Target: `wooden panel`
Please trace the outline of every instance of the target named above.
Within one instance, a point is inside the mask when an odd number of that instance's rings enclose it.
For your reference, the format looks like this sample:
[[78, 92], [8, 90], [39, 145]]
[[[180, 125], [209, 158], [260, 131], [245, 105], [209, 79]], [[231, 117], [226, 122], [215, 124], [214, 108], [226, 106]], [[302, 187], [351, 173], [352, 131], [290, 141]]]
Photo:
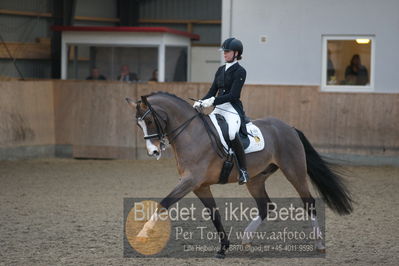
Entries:
[[36, 43], [47, 44], [47, 45], [51, 45], [51, 38], [47, 37], [39, 37], [35, 39], [36, 41]]
[[73, 153], [79, 157], [102, 158], [120, 158], [124, 156], [118, 154], [117, 150], [130, 158], [135, 158], [135, 151], [131, 153], [125, 150], [130, 149], [134, 150], [136, 145], [136, 126], [133, 117], [133, 113], [124, 100], [127, 95], [135, 95], [135, 85], [131, 84], [116, 82], [74, 81], [54, 81], [54, 99], [55, 105], [56, 141], [60, 144], [71, 144], [78, 149]]
[[80, 21], [84, 21], [101, 22], [105, 22], [118, 23], [120, 21], [119, 18], [114, 18], [96, 17], [79, 16], [75, 16], [74, 19]]
[[[7, 15], [23, 16], [40, 17], [47, 18], [51, 18], [53, 17], [52, 13], [35, 12], [25, 11], [10, 10], [4, 9], [0, 9], [0, 14]], [[118, 18], [114, 18], [96, 17], [80, 16], [76, 16], [75, 15], [74, 20], [83, 21], [104, 22], [109, 22], [116, 23], [120, 21]]]
[[[60, 145], [72, 145], [74, 156], [86, 158], [142, 158], [146, 154], [142, 133], [135, 124], [134, 113], [123, 100], [127, 96], [136, 99], [140, 96], [161, 90], [176, 94], [192, 104], [189, 98], [201, 98], [209, 89], [210, 83], [148, 83], [130, 84], [111, 81], [104, 82], [88, 81], [2, 81], [0, 85], [0, 147], [9, 147], [59, 144]], [[321, 93], [317, 87], [301, 86], [246, 85], [242, 95], [243, 104], [248, 115], [253, 118], [276, 117], [303, 131], [312, 143], [321, 151], [334, 153], [399, 156], [399, 94], [343, 93]]]
[[[208, 88], [210, 84], [192, 83], [153, 83], [131, 84], [116, 82], [63, 81], [55, 81], [55, 97], [56, 139], [58, 144], [73, 144], [73, 156], [84, 158], [145, 158], [146, 154], [142, 131], [136, 126], [133, 112], [123, 100], [127, 96], [137, 100], [143, 95], [147, 95], [155, 91], [166, 91], [177, 95], [190, 102], [189, 98], [198, 98], [198, 91], [204, 87]], [[170, 151], [165, 156], [171, 156]]]
[[[11, 42], [6, 43], [7, 48], [2, 44], [0, 44], [0, 58], [10, 59], [10, 55], [8, 52], [10, 52], [13, 58], [20, 59], [50, 59], [51, 55], [51, 49], [50, 44], [44, 43], [27, 43]], [[8, 51], [7, 50], [8, 47]]]
[[2, 81], [0, 85], [0, 147], [32, 146], [39, 145], [50, 145], [55, 144], [54, 129], [54, 114], [53, 112], [52, 81], [46, 81], [25, 82], [19, 81]]
[[51, 18], [52, 16], [52, 14], [50, 13], [34, 12], [24, 11], [10, 10], [4, 9], [0, 9], [0, 14], [9, 15], [26, 16], [40, 17], [44, 17]]
[[261, 86], [249, 85], [244, 89], [244, 105], [248, 115], [255, 118], [266, 117], [276, 117], [302, 130], [317, 147], [326, 152], [390, 155], [399, 155], [399, 94], [382, 94], [330, 93], [320, 92], [317, 87], [290, 86]]

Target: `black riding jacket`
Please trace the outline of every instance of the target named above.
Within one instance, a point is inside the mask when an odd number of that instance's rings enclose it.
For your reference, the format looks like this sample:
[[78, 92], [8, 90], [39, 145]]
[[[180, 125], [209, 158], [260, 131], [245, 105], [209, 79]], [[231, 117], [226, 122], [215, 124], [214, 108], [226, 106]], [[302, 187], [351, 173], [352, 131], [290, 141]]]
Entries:
[[212, 85], [210, 89], [206, 95], [203, 99], [209, 98], [216, 95], [213, 105], [217, 105], [225, 103], [229, 101], [241, 117], [241, 121], [244, 121], [245, 114], [242, 103], [240, 100], [241, 91], [245, 81], [246, 77], [246, 71], [238, 62], [231, 66], [225, 72], [225, 65], [221, 66], [217, 71]]

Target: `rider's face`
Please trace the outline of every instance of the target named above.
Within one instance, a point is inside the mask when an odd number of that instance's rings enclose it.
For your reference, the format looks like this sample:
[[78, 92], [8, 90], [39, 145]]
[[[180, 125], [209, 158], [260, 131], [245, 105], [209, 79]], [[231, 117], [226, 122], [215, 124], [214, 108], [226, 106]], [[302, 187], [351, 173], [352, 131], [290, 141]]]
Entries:
[[226, 62], [229, 62], [233, 61], [234, 55], [234, 51], [230, 50], [226, 51], [224, 51], [224, 58]]

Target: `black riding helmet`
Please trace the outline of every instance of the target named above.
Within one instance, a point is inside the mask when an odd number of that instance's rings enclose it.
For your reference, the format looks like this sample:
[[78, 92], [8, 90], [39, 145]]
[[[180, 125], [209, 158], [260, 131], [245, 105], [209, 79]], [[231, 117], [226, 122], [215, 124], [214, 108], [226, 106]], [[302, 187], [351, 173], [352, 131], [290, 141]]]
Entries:
[[226, 51], [230, 51], [230, 50], [239, 52], [238, 53], [238, 55], [234, 57], [238, 59], [236, 60], [240, 60], [243, 52], [243, 45], [241, 41], [233, 37], [225, 40], [222, 45], [221, 50]]

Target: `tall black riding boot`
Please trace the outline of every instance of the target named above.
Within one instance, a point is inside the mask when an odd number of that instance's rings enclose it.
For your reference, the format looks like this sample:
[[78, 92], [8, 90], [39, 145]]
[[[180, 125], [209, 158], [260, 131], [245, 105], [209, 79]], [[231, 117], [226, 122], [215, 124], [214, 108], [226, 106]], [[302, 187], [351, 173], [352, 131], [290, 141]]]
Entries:
[[249, 178], [247, 171], [246, 163], [246, 159], [244, 149], [238, 136], [237, 134], [235, 138], [235, 139], [231, 141], [231, 146], [236, 156], [238, 164], [239, 172], [239, 184], [241, 185], [247, 183]]

